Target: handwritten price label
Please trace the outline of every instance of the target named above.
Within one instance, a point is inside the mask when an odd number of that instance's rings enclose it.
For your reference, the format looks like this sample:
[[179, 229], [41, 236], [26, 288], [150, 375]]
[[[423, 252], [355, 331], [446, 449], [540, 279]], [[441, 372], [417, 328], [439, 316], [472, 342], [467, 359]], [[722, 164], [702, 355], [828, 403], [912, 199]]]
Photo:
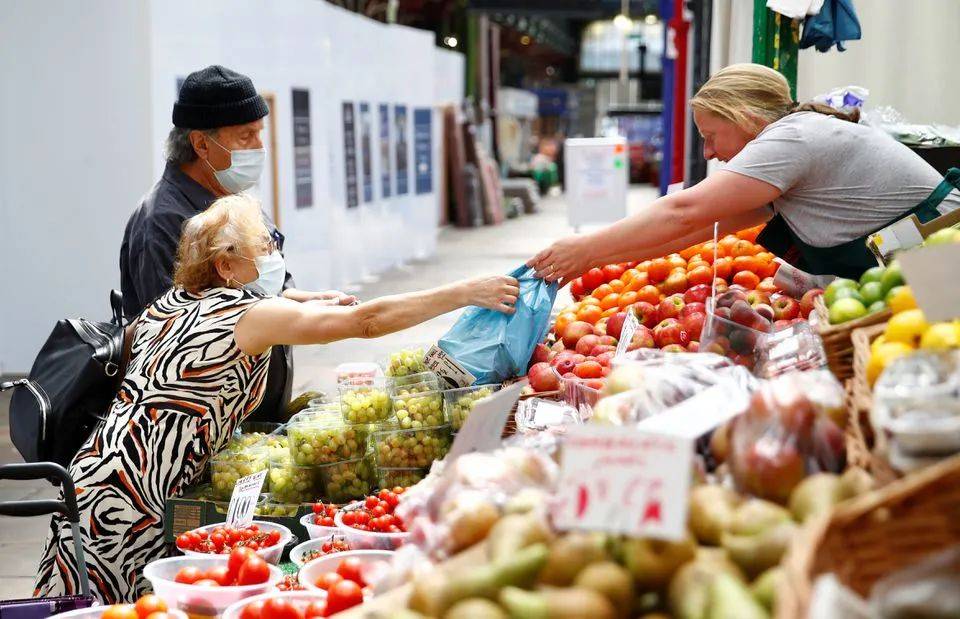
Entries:
[[228, 509], [226, 522], [228, 526], [239, 527], [249, 526], [252, 522], [254, 514], [261, 492], [262, 487], [268, 472], [265, 470], [239, 479], [234, 487]]
[[688, 495], [693, 463], [693, 441], [687, 438], [643, 432], [633, 428], [584, 425], [570, 428], [563, 446], [559, 490], [553, 514], [556, 526], [562, 530], [581, 529], [673, 540], [683, 539], [686, 531]]

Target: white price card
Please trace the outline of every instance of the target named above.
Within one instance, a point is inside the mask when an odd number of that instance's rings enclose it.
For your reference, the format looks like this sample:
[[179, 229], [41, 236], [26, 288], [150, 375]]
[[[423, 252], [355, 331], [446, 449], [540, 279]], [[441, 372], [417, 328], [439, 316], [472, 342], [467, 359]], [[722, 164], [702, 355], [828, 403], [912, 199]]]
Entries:
[[960, 317], [960, 288], [956, 284], [956, 274], [957, 266], [960, 262], [960, 244], [945, 244], [925, 247], [903, 252], [898, 255], [904, 278], [909, 285], [920, 308], [929, 322], [949, 321]]
[[627, 311], [627, 317], [623, 324], [621, 332], [621, 336], [616, 348], [615, 357], [620, 357], [627, 353], [635, 333], [640, 324], [633, 310]]
[[487, 397], [477, 401], [466, 421], [457, 433], [447, 457], [448, 462], [468, 453], [483, 451], [491, 451], [501, 446], [503, 430], [510, 412], [517, 401], [523, 388], [527, 385], [527, 381], [521, 381], [504, 388]]
[[459, 388], [471, 386], [476, 382], [476, 377], [459, 363], [451, 356], [438, 346], [435, 345], [430, 348], [425, 356], [425, 365], [454, 388]]
[[593, 530], [679, 541], [686, 535], [688, 493], [692, 475], [694, 443], [689, 439], [643, 432], [635, 428], [586, 425], [569, 428], [562, 449], [559, 488], [553, 513], [555, 525], [562, 530]]
[[268, 472], [264, 470], [248, 476], [240, 478], [234, 486], [227, 514], [226, 524], [235, 527], [244, 527], [252, 523], [255, 510], [261, 493], [262, 487]]

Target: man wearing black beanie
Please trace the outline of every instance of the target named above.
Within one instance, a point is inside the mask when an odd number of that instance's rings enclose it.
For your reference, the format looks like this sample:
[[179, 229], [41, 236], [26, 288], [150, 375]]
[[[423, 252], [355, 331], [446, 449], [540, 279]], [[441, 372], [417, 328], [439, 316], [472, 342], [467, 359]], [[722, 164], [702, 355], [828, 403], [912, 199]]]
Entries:
[[[166, 142], [166, 166], [162, 176], [130, 218], [126, 227], [120, 253], [121, 284], [125, 316], [131, 320], [171, 287], [177, 248], [184, 221], [206, 209], [216, 198], [244, 191], [256, 185], [262, 172], [266, 156], [260, 137], [269, 108], [248, 77], [219, 65], [212, 65], [190, 74], [182, 84], [172, 114], [173, 125]], [[275, 347], [272, 352], [267, 389], [263, 403], [251, 417], [261, 420], [279, 419], [284, 404], [289, 401], [292, 364], [289, 347]], [[331, 304], [349, 304], [356, 299], [336, 291], [310, 292], [294, 289], [289, 271], [285, 277], [283, 296], [298, 301], [320, 301]], [[267, 221], [280, 250], [284, 237]]]

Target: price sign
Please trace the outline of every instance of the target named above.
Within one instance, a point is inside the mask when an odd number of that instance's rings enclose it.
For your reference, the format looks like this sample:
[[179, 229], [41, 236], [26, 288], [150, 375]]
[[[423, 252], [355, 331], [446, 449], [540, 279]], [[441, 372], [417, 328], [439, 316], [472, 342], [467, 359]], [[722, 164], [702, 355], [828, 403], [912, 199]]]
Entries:
[[470, 414], [457, 434], [446, 459], [451, 461], [464, 454], [480, 451], [491, 451], [501, 446], [503, 430], [510, 412], [517, 401], [523, 388], [528, 382], [520, 381], [476, 402]]
[[950, 321], [960, 316], [960, 288], [953, 284], [956, 280], [956, 269], [960, 261], [960, 244], [945, 244], [920, 248], [902, 253], [898, 256], [904, 276], [926, 318], [930, 322]]
[[244, 527], [252, 523], [255, 510], [261, 493], [262, 487], [268, 472], [264, 470], [239, 479], [234, 487], [228, 509], [226, 524], [235, 527]]
[[627, 353], [635, 333], [640, 324], [633, 310], [627, 311], [627, 317], [622, 327], [621, 336], [616, 347], [615, 357], [620, 357]]
[[674, 540], [681, 540], [686, 534], [688, 495], [692, 471], [694, 443], [691, 439], [644, 432], [635, 428], [586, 425], [571, 427], [563, 444], [559, 489], [553, 515], [556, 526], [563, 530], [582, 529]]
[[438, 346], [435, 345], [430, 348], [425, 356], [425, 366], [442, 378], [454, 388], [459, 388], [471, 386], [476, 382], [476, 377], [460, 364], [451, 356]]

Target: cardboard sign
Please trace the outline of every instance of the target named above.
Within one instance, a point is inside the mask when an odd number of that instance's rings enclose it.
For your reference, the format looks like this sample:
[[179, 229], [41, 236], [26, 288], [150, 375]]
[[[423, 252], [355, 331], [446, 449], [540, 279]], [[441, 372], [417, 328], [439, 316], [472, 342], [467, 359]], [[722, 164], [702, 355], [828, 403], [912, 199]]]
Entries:
[[447, 382], [452, 388], [459, 388], [471, 386], [476, 382], [476, 377], [460, 364], [451, 356], [438, 346], [435, 345], [430, 348], [425, 356], [425, 365], [432, 371]]
[[633, 310], [627, 311], [627, 317], [622, 327], [621, 336], [616, 347], [615, 357], [620, 357], [627, 353], [635, 333], [640, 324]]
[[960, 261], [960, 244], [946, 244], [925, 247], [901, 253], [898, 257], [904, 277], [908, 283], [919, 306], [923, 311], [928, 322], [950, 321], [960, 316], [960, 287], [956, 286], [956, 271]]
[[559, 489], [553, 515], [555, 524], [560, 530], [582, 529], [674, 540], [681, 540], [686, 534], [688, 495], [692, 472], [694, 444], [690, 439], [647, 433], [633, 427], [586, 425], [570, 427], [562, 450]]
[[268, 472], [264, 470], [239, 479], [234, 486], [229, 505], [227, 514], [226, 525], [234, 527], [244, 527], [252, 523], [255, 510], [261, 493], [262, 487]]
[[503, 431], [508, 417], [522, 390], [528, 383], [524, 380], [504, 388], [487, 397], [477, 401], [467, 419], [457, 434], [446, 459], [451, 461], [463, 455], [479, 451], [491, 451], [501, 446]]

